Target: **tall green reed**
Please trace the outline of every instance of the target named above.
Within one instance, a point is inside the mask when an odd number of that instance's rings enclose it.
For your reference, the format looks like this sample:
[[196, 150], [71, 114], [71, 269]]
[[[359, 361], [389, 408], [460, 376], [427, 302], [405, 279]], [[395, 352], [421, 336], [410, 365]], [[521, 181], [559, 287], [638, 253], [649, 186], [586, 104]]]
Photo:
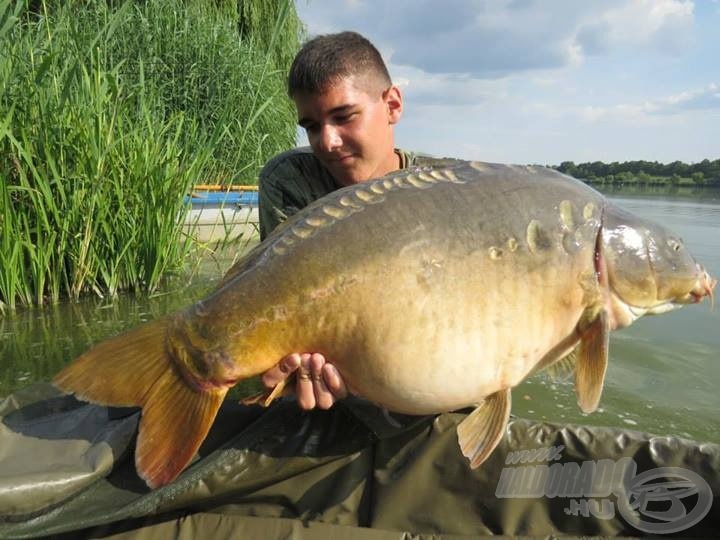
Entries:
[[[187, 208], [182, 201], [194, 183], [249, 181], [269, 156], [293, 144], [295, 133], [293, 110], [284, 95], [285, 66], [279, 66], [267, 50], [238, 34], [235, 5], [165, 0], [145, 3], [127, 2], [117, 9], [100, 0], [49, 7], [44, 3], [34, 13], [23, 0], [0, 0], [0, 310], [55, 301], [62, 297], [79, 298], [82, 294], [114, 295], [121, 290], [156, 291], [165, 277], [181, 272], [194, 244], [181, 230]], [[297, 27], [286, 22], [296, 17], [290, 0], [273, 28], [273, 34], [264, 44], [297, 47]]]

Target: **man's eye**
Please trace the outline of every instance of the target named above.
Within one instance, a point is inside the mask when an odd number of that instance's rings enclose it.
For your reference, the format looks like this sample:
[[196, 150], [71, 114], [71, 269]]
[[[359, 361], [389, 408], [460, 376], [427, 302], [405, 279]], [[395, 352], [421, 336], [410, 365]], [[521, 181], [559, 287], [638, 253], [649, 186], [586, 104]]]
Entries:
[[339, 123], [344, 123], [348, 122], [354, 118], [357, 114], [358, 113], [354, 112], [352, 113], [340, 115], [335, 117], [336, 122]]

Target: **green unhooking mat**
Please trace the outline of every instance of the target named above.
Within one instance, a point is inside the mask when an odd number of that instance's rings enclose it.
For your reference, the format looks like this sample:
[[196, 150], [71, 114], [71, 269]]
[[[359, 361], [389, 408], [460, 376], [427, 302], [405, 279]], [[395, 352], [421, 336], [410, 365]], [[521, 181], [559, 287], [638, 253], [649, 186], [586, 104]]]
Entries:
[[61, 394], [48, 384], [39, 384], [14, 394], [0, 403], [0, 538], [17, 538], [66, 533], [67, 537], [260, 538], [405, 538], [435, 534], [447, 538], [496, 534], [517, 535], [615, 535], [680, 534], [684, 536], [716, 536], [720, 529], [720, 508], [712, 500], [720, 491], [720, 446], [617, 429], [543, 423], [513, 418], [500, 445], [479, 469], [472, 471], [459, 450], [455, 428], [465, 416], [461, 411], [428, 418], [391, 415], [359, 400], [345, 400], [328, 411], [302, 412], [293, 401], [282, 401], [267, 410], [226, 401], [197, 458], [175, 482], [151, 492], [135, 473], [133, 455], [139, 411], [90, 405]]

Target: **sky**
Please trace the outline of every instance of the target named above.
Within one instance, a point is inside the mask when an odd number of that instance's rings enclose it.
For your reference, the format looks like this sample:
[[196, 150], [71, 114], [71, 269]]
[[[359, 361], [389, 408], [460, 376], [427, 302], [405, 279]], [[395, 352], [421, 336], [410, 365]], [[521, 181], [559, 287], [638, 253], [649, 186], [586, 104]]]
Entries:
[[720, 158], [720, 0], [296, 0], [296, 8], [309, 36], [354, 29], [371, 40], [382, 53], [394, 82], [404, 95], [404, 114], [395, 131], [396, 147], [441, 156], [494, 162], [555, 165], [561, 162], [652, 160], [666, 163], [677, 160], [689, 163]]

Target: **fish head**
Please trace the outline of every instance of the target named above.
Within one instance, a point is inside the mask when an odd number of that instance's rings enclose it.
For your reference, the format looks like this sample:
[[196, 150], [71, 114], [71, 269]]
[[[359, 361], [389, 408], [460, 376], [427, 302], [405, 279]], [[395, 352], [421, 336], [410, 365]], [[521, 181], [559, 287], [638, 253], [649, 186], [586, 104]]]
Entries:
[[716, 282], [689, 252], [681, 238], [660, 225], [638, 217], [618, 208], [608, 207], [603, 215], [601, 256], [613, 302], [623, 307], [630, 322], [645, 314], [661, 314], [685, 304], [699, 302], [706, 296], [711, 296]]

